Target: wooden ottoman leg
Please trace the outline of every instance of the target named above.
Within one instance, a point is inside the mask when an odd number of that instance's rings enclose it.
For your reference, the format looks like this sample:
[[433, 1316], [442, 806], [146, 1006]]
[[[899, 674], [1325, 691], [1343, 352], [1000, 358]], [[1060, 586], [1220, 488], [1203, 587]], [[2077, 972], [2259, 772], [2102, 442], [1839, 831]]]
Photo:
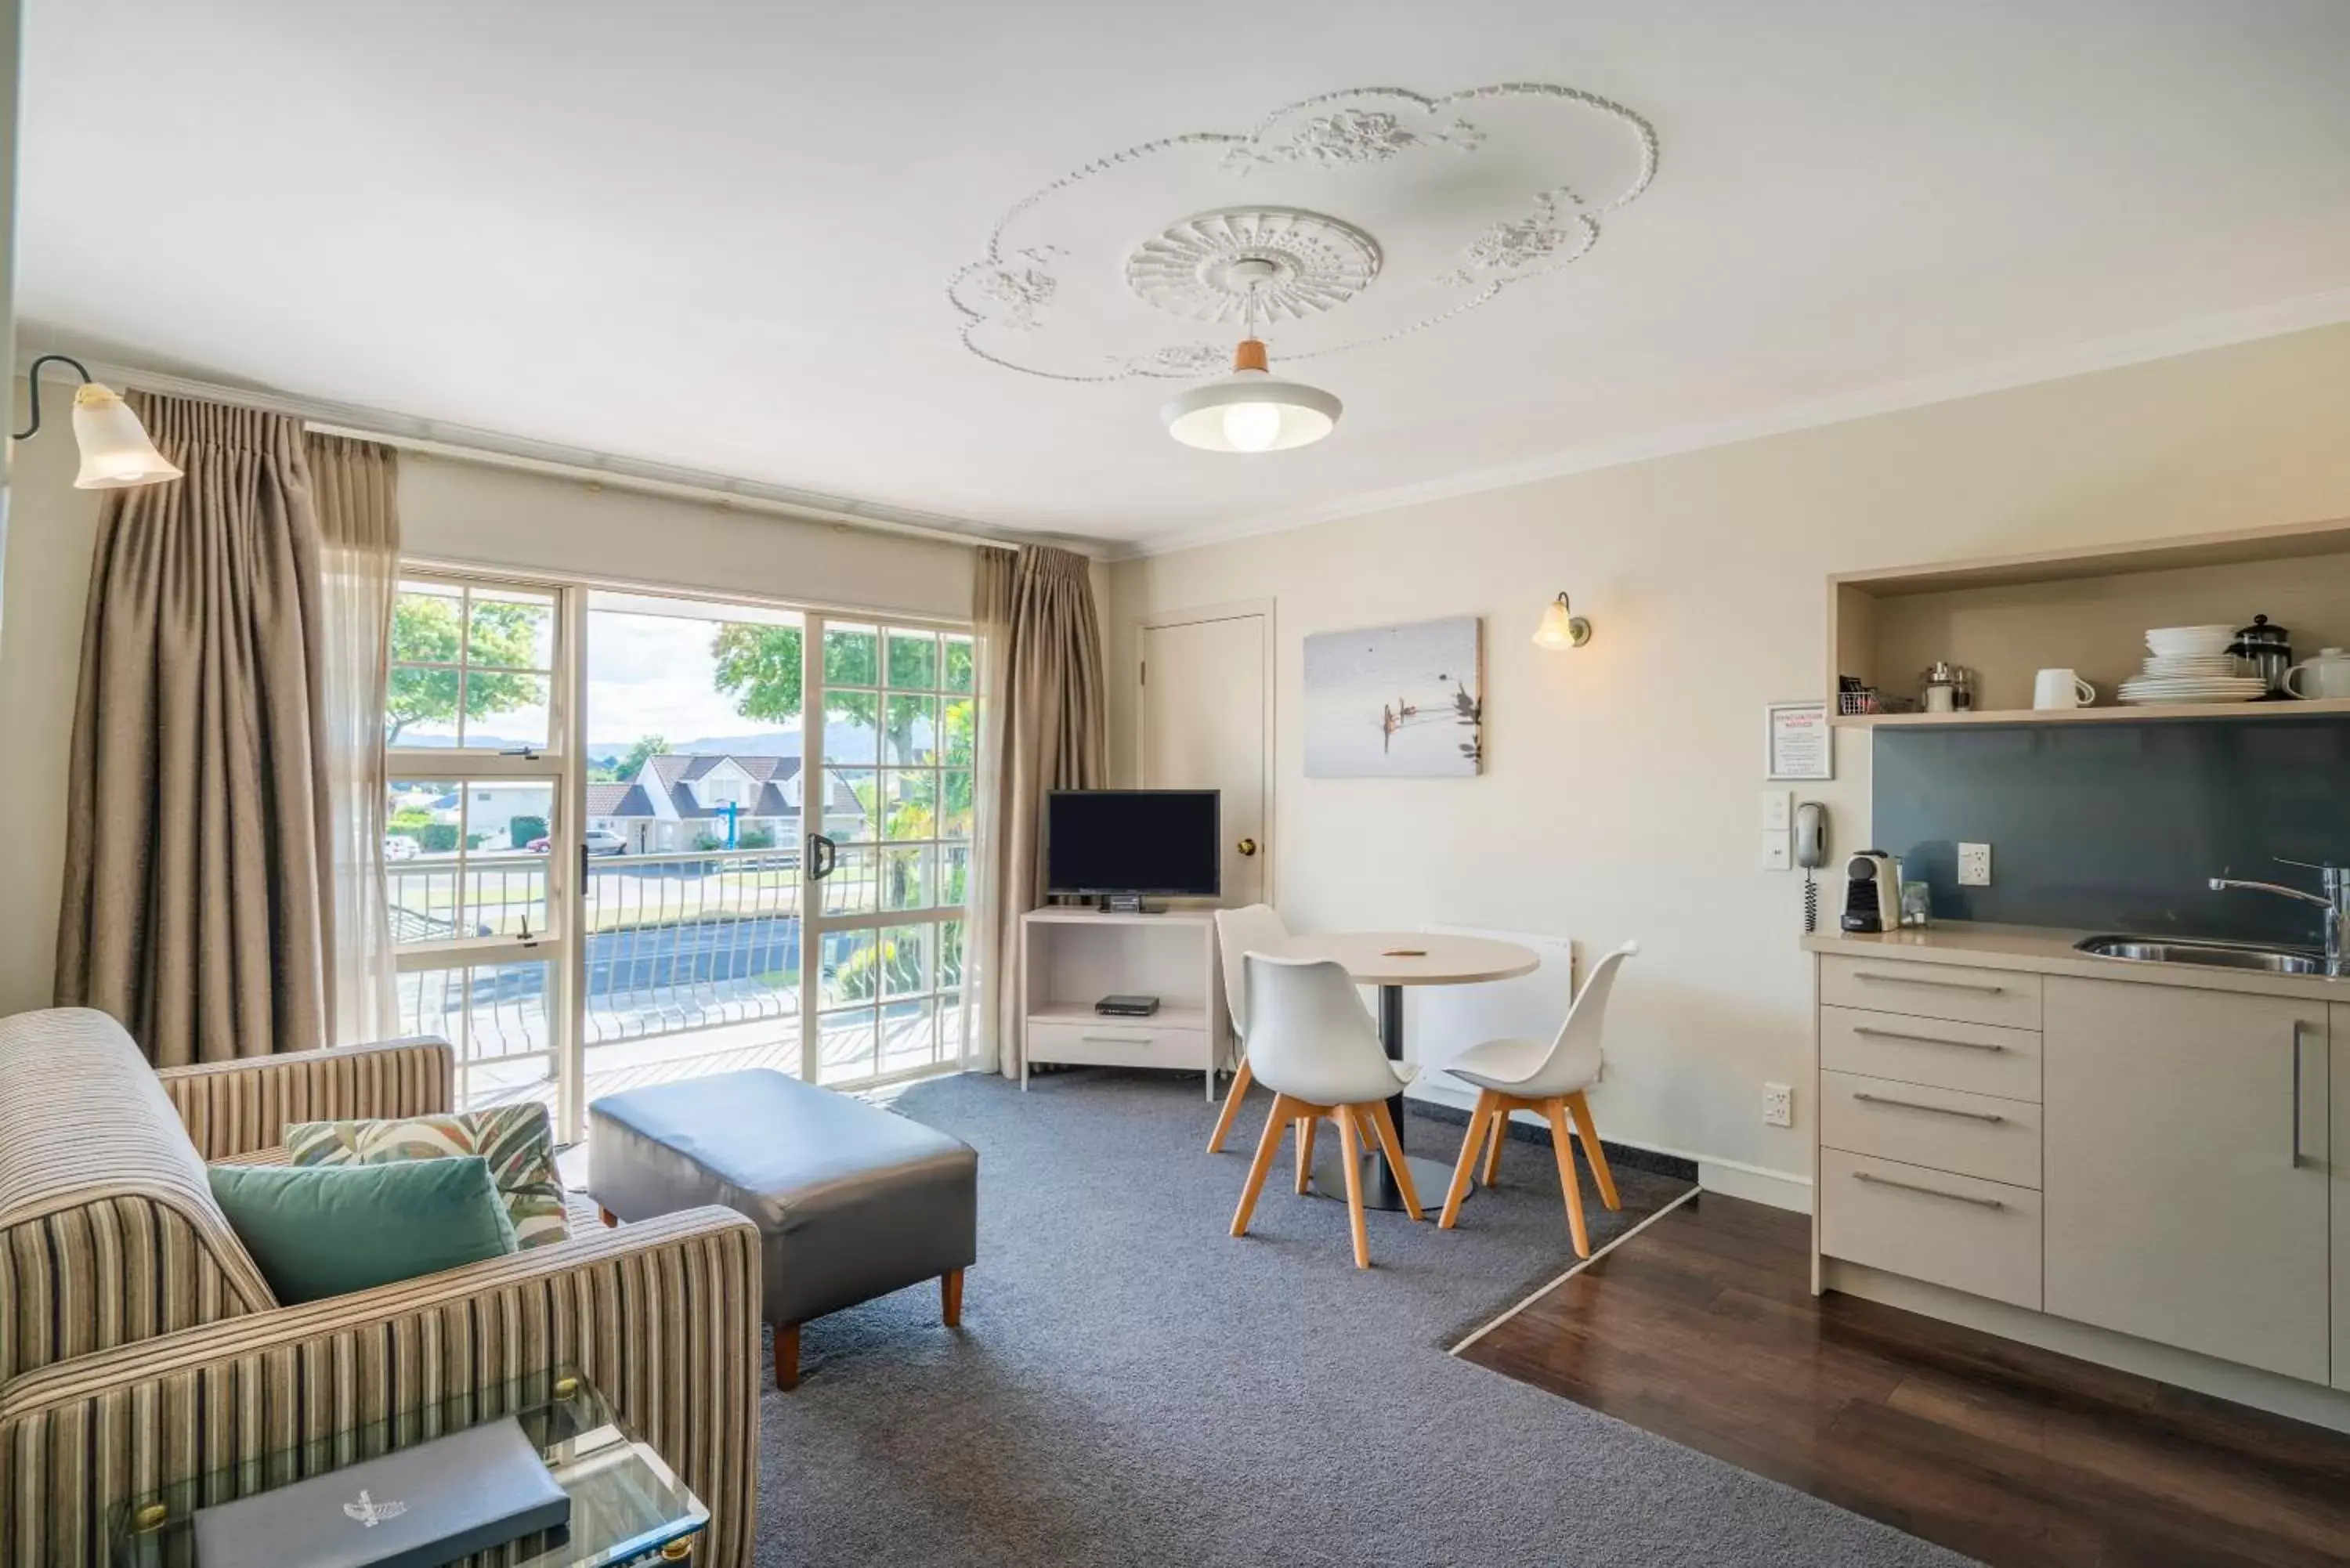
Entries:
[[608, 1228], [617, 1228], [620, 1222], [618, 1217], [609, 1210], [599, 1206], [598, 1211], [601, 1223]]
[[946, 1327], [959, 1328], [961, 1322], [963, 1289], [964, 1270], [957, 1269], [941, 1275], [942, 1321]]
[[788, 1392], [795, 1389], [799, 1382], [799, 1358], [801, 1325], [794, 1324], [776, 1327], [774, 1337], [775, 1386], [779, 1390]]

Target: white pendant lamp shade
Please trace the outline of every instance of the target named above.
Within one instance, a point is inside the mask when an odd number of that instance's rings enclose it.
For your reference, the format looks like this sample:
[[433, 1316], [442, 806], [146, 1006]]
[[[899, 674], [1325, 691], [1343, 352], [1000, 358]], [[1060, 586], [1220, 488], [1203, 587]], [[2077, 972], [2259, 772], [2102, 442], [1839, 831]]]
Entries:
[[1162, 406], [1161, 416], [1171, 436], [1184, 444], [1207, 451], [1232, 452], [1276, 452], [1306, 445], [1331, 433], [1343, 410], [1339, 399], [1318, 388], [1273, 378], [1267, 370], [1263, 343], [1251, 337], [1239, 345], [1232, 374], [1180, 394]]
[[118, 393], [94, 381], [81, 386], [76, 397], [71, 421], [82, 461], [74, 486], [83, 489], [114, 489], [151, 484], [182, 477], [182, 471], [162, 457], [134, 414]]

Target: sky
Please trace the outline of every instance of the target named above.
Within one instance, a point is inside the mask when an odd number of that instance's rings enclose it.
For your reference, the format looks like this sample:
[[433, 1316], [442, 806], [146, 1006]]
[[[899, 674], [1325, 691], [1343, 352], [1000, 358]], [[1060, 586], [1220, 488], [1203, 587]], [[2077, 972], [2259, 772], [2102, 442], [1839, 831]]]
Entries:
[[776, 733], [797, 728], [748, 720], [737, 712], [732, 699], [715, 690], [710, 648], [717, 625], [710, 620], [600, 610], [590, 612], [588, 643], [588, 684], [586, 717], [591, 753], [656, 733], [677, 744], [704, 738]]

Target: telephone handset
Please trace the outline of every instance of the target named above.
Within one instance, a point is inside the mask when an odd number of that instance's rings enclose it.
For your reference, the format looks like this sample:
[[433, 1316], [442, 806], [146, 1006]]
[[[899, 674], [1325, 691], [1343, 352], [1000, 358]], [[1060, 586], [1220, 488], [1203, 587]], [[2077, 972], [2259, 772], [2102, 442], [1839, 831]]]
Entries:
[[1828, 827], [1825, 807], [1819, 802], [1804, 802], [1796, 806], [1793, 818], [1794, 855], [1796, 865], [1805, 870], [1804, 896], [1804, 929], [1808, 933], [1816, 931], [1818, 924], [1818, 888], [1812, 871], [1826, 864]]
[[1793, 823], [1794, 860], [1797, 866], [1807, 870], [1824, 867], [1827, 862], [1827, 821], [1825, 806], [1817, 802], [1804, 802], [1796, 806]]

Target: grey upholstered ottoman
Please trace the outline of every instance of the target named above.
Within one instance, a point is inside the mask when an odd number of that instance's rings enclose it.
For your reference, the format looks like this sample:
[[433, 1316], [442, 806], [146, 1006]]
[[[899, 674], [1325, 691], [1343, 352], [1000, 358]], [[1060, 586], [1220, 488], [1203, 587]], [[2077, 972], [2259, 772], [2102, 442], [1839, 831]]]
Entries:
[[776, 1382], [785, 1390], [796, 1386], [800, 1324], [935, 1276], [941, 1281], [944, 1323], [959, 1324], [963, 1269], [975, 1261], [977, 1155], [961, 1140], [853, 1098], [772, 1071], [754, 1069], [648, 1087], [597, 1099], [589, 1105], [590, 1191], [608, 1225], [715, 1203], [754, 1220], [764, 1236], [764, 1316], [775, 1328]]

